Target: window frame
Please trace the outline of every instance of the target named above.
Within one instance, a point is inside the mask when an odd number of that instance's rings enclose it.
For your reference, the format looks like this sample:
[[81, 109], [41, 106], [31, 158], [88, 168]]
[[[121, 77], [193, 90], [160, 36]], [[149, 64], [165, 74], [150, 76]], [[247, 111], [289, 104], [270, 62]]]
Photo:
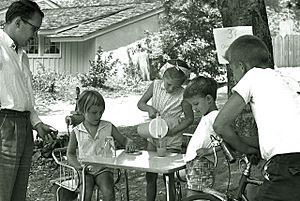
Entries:
[[[28, 57], [31, 58], [62, 58], [62, 44], [63, 43], [59, 42], [59, 53], [55, 54], [56, 53], [44, 53], [45, 49], [45, 44], [44, 42], [46, 37], [47, 39], [47, 36], [41, 35], [36, 36], [38, 37], [38, 54], [27, 53]], [[50, 41], [50, 38], [49, 39]]]

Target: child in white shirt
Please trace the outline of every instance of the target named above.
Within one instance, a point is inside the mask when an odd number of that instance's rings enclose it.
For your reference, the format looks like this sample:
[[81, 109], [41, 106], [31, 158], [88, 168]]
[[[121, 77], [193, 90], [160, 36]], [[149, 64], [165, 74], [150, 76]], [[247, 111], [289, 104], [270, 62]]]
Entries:
[[189, 142], [186, 153], [185, 161], [187, 162], [186, 169], [186, 176], [188, 189], [194, 191], [200, 191], [204, 188], [209, 188], [213, 186], [214, 182], [214, 159], [213, 150], [211, 144], [211, 136], [217, 136], [213, 129], [213, 124], [216, 117], [218, 113], [218, 109], [216, 105], [217, 88], [217, 84], [214, 79], [200, 76], [193, 79], [186, 88], [184, 92], [184, 99], [191, 104], [194, 110], [201, 113], [202, 116], [200, 122], [193, 135]]

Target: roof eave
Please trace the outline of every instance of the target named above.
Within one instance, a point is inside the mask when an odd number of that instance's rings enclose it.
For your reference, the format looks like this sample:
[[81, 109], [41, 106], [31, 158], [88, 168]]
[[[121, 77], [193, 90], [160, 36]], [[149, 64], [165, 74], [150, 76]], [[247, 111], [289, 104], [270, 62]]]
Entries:
[[115, 30], [128, 25], [142, 20], [164, 12], [164, 8], [162, 6], [154, 11], [149, 12], [135, 18], [134, 19], [123, 22], [120, 22], [112, 25], [100, 30], [96, 31], [93, 33], [86, 35], [82, 36], [78, 36], [70, 37], [69, 36], [65, 37], [55, 37], [55, 34], [52, 38], [51, 36], [49, 37], [52, 43], [53, 42], [81, 42], [89, 40]]

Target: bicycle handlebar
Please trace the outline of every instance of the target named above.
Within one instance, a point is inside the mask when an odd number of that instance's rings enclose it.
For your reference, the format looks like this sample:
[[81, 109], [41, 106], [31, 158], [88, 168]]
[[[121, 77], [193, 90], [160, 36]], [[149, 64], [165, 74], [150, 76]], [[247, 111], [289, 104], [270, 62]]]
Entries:
[[236, 157], [235, 159], [232, 149], [229, 146], [223, 139], [218, 136], [214, 136], [212, 135], [210, 136], [212, 141], [212, 146], [220, 146], [222, 149], [225, 155], [225, 156], [229, 163], [234, 163], [236, 161]]

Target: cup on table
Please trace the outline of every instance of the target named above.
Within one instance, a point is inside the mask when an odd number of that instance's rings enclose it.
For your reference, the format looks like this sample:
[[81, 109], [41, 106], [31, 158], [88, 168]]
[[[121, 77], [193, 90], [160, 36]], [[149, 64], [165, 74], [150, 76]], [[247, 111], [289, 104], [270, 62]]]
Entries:
[[166, 146], [166, 142], [164, 138], [159, 138], [157, 144], [157, 149], [156, 147], [157, 151], [157, 155], [160, 157], [162, 157], [166, 156], [166, 151], [167, 153]]
[[163, 157], [166, 156], [166, 148], [164, 147], [162, 148], [157, 148], [157, 154], [159, 157]]

